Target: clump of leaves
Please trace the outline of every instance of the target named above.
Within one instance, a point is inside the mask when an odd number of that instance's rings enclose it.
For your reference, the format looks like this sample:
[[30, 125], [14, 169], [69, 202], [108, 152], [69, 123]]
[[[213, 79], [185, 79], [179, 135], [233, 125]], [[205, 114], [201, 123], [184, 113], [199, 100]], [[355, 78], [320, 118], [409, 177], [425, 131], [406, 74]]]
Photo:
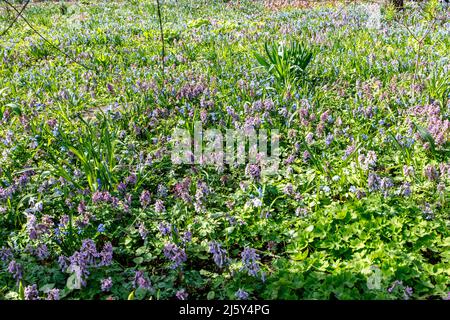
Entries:
[[298, 83], [304, 81], [306, 76], [307, 68], [313, 58], [313, 54], [311, 50], [301, 43], [294, 40], [287, 45], [283, 43], [278, 44], [276, 43], [270, 44], [266, 42], [264, 46], [265, 50], [265, 56], [255, 52], [254, 55], [260, 65], [265, 68], [268, 72], [274, 76], [278, 84], [283, 86], [289, 84]]

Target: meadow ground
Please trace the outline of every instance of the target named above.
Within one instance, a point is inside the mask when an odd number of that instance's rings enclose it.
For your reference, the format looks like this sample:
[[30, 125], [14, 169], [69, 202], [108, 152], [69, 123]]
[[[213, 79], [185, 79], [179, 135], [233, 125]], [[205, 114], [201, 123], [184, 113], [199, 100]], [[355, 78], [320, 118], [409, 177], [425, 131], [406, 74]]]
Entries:
[[[275, 8], [260, 1], [163, 1], [164, 69], [156, 1], [99, 1], [45, 2], [29, 4], [21, 18], [0, 40], [0, 299], [448, 299], [450, 290], [449, 214], [450, 210], [450, 15], [433, 0], [422, 9], [410, 2], [403, 13], [382, 5], [379, 26], [368, 24], [370, 13], [362, 4], [322, 4], [309, 8], [287, 7]], [[261, 163], [187, 164], [172, 157], [174, 128], [182, 128], [193, 134], [195, 120], [205, 129], [279, 132], [280, 164], [274, 175], [263, 175]], [[15, 13], [2, 4], [0, 30], [5, 30]]]

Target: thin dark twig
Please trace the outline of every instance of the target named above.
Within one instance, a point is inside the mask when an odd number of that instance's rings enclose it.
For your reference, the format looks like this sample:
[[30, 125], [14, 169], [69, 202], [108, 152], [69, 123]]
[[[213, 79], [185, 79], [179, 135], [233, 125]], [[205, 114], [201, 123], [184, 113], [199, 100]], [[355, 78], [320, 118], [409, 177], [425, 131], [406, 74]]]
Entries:
[[[20, 15], [20, 19], [21, 17], [29, 27], [42, 39], [53, 48], [55, 49], [62, 54], [67, 58], [73, 62], [87, 69], [93, 71], [97, 71], [94, 69], [89, 67], [82, 63], [75, 60], [75, 59], [55, 45], [43, 36], [23, 15]], [[18, 13], [20, 12], [7, 0], [1, 0], [3, 1], [15, 11]]]
[[160, 30], [160, 34], [162, 47], [161, 59], [162, 63], [162, 74], [164, 78], [165, 67], [164, 64], [165, 54], [165, 50], [164, 37], [163, 26], [162, 22], [160, 4], [160, 0], [156, 0], [157, 4], [157, 11], [159, 23]]
[[22, 7], [19, 13], [17, 14], [13, 20], [5, 30], [1, 33], [0, 37], [3, 37], [12, 27], [16, 22], [26, 8], [30, 2], [30, 0], [28, 0]]

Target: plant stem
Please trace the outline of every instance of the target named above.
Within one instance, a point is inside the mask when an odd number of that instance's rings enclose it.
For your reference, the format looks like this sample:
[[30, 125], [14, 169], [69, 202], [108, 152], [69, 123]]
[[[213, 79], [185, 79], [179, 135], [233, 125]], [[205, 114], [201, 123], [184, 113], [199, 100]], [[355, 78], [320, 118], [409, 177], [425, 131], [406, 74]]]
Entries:
[[165, 70], [164, 63], [165, 51], [164, 36], [162, 20], [161, 15], [161, 9], [160, 0], [156, 0], [157, 4], [157, 11], [159, 24], [160, 30], [160, 34], [162, 47], [161, 58], [162, 74], [164, 79], [164, 68]]

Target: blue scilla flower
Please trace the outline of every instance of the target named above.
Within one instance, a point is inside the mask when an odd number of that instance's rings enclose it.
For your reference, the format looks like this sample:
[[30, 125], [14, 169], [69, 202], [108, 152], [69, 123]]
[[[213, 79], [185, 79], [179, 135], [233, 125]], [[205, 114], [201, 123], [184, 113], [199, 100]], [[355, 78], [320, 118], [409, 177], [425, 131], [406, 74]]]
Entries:
[[105, 228], [104, 224], [99, 224], [97, 228], [97, 232], [101, 233], [105, 232]]

